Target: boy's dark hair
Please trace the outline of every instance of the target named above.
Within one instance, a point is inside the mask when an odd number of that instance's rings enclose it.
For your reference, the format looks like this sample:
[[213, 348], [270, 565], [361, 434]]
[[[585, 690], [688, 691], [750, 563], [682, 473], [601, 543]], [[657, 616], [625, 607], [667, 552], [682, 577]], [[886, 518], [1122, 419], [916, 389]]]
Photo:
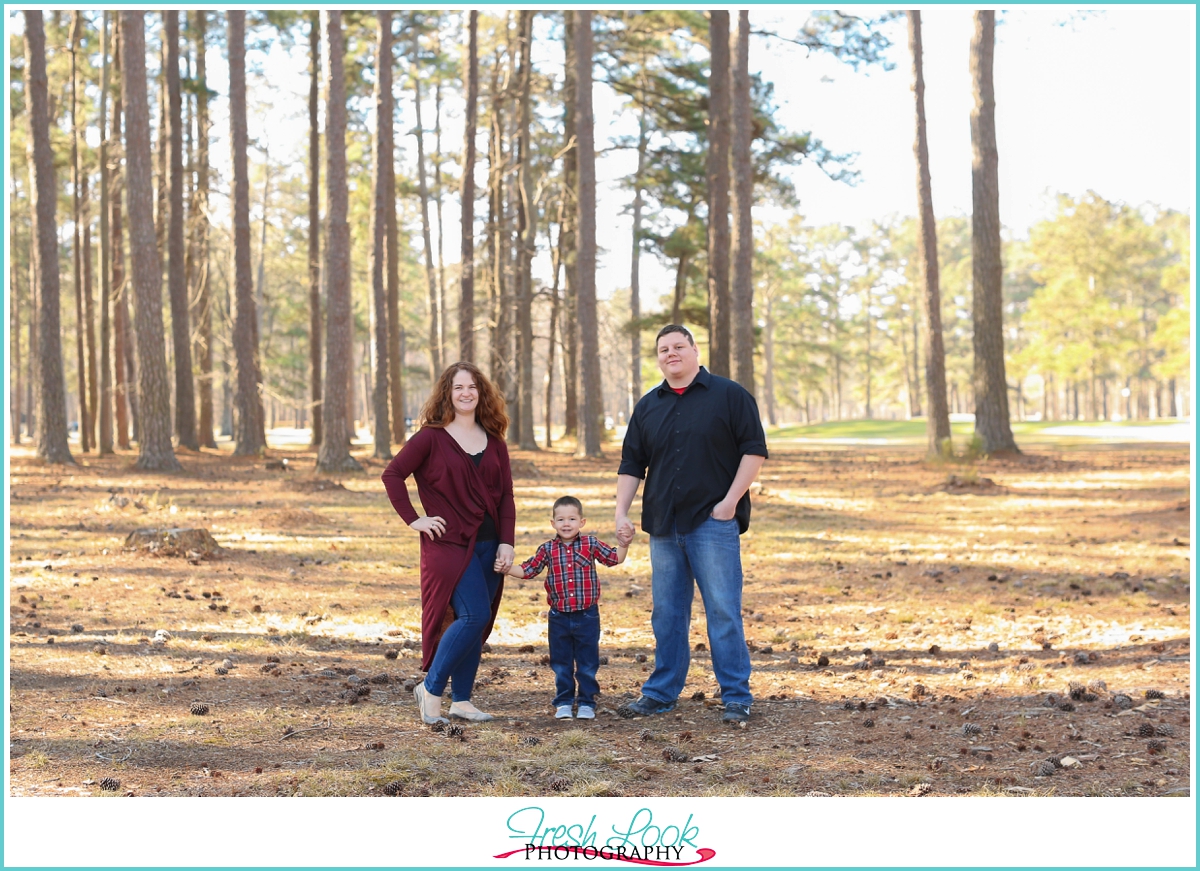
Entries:
[[579, 513], [582, 518], [583, 511], [581, 501], [573, 496], [562, 496], [555, 501], [552, 507], [552, 515], [556, 512], [558, 508], [567, 505], [574, 507]]
[[691, 345], [695, 347], [695, 341], [690, 331], [685, 326], [674, 324], [668, 324], [659, 331], [656, 337], [656, 343], [665, 335], [672, 333], [680, 333], [685, 336]]

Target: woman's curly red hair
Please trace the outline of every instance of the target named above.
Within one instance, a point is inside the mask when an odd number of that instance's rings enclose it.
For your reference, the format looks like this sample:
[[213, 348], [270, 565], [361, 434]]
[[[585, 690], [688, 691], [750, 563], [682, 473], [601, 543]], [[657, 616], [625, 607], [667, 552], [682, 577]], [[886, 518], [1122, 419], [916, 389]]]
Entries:
[[450, 365], [439, 377], [429, 398], [420, 413], [417, 425], [442, 428], [456, 419], [452, 399], [452, 388], [455, 375], [461, 370], [471, 375], [479, 391], [479, 401], [476, 407], [476, 420], [489, 434], [501, 439], [505, 438], [509, 422], [504, 397], [476, 366], [468, 362], [459, 361]]

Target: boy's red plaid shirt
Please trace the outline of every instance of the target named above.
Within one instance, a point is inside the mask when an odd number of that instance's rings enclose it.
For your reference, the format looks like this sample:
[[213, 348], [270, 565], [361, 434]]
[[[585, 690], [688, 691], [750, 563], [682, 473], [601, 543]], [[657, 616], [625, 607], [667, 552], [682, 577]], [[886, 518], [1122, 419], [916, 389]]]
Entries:
[[599, 582], [594, 564], [597, 560], [607, 566], [615, 565], [618, 557], [617, 550], [591, 535], [580, 535], [568, 543], [556, 537], [542, 544], [531, 558], [521, 563], [524, 578], [528, 579], [536, 576], [548, 567], [549, 573], [545, 583], [550, 607], [563, 612], [585, 610], [598, 600], [600, 593]]

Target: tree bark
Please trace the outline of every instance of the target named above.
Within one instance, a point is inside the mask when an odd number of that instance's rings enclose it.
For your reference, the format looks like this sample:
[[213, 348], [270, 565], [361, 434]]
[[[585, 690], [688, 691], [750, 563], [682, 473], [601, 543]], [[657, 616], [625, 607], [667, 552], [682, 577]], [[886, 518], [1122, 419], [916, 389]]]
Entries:
[[554, 247], [552, 257], [552, 267], [551, 309], [548, 328], [549, 335], [547, 349], [545, 405], [546, 448], [551, 449], [553, 442], [551, 429], [553, 422], [553, 397], [555, 361], [556, 331], [558, 327], [560, 308], [560, 278], [563, 260], [563, 226], [567, 193], [563, 188], [559, 198], [558, 221], [559, 229], [558, 244]]
[[731, 303], [731, 360], [733, 377], [751, 393], [755, 391], [754, 363], [753, 250], [754, 245], [752, 220], [753, 184], [751, 145], [752, 139], [752, 120], [749, 67], [749, 46], [750, 28], [747, 10], [739, 11], [732, 69], [732, 140], [733, 192], [731, 208], [733, 214]]
[[107, 113], [107, 101], [109, 86], [109, 57], [108, 40], [109, 12], [103, 12], [99, 46], [101, 54], [101, 86], [99, 98], [99, 131], [100, 205], [99, 224], [100, 246], [100, 363], [98, 448], [100, 455], [113, 454], [113, 411], [110, 321], [111, 293], [109, 219], [111, 177], [108, 164], [109, 131]]
[[405, 331], [400, 319], [399, 298], [399, 248], [397, 220], [395, 158], [386, 165], [386, 208], [385, 245], [387, 290], [389, 383], [392, 419], [392, 443], [403, 445], [406, 440], [405, 396], [403, 378], [403, 367], [405, 352]]
[[64, 388], [59, 306], [60, 285], [55, 217], [57, 196], [49, 128], [48, 85], [45, 56], [45, 40], [41, 11], [25, 11], [25, 83], [28, 106], [32, 155], [31, 178], [31, 210], [37, 247], [37, 270], [39, 281], [38, 355], [40, 384], [38, 398], [36, 450], [39, 457], [50, 463], [71, 465], [75, 462], [69, 451]]
[[578, 438], [579, 432], [578, 372], [579, 338], [577, 315], [577, 247], [578, 203], [576, 197], [578, 154], [575, 125], [577, 92], [576, 75], [576, 47], [575, 43], [576, 17], [570, 9], [564, 13], [564, 51], [565, 55], [563, 100], [564, 108], [564, 135], [569, 139], [563, 155], [564, 195], [567, 199], [560, 241], [564, 271], [564, 302], [562, 314], [561, 334], [563, 338], [565, 436]]
[[489, 137], [489, 258], [491, 262], [489, 370], [498, 392], [505, 396], [508, 391], [508, 356], [504, 352], [507, 336], [505, 320], [505, 269], [508, 257], [505, 243], [505, 213], [504, 180], [505, 161], [503, 142], [503, 90], [500, 83], [500, 52], [496, 50], [491, 87], [492, 106]]
[[80, 37], [81, 13], [76, 11], [72, 13], [70, 39], [71, 95], [71, 147], [73, 226], [73, 283], [76, 315], [75, 334], [76, 339], [80, 445], [81, 452], [87, 453], [90, 449], [90, 435], [91, 429], [88, 411], [87, 370], [85, 353], [83, 296], [82, 285], [82, 245], [81, 178], [84, 174], [79, 147], [80, 133], [77, 120], [78, 82], [77, 54]]
[[168, 186], [169, 219], [167, 236], [168, 262], [168, 289], [171, 309], [175, 378], [175, 431], [180, 447], [199, 450], [192, 370], [190, 324], [185, 266], [184, 221], [182, 100], [179, 67], [179, 14], [177, 10], [165, 10], [163, 14], [166, 70], [168, 158], [169, 169]]
[[[441, 118], [442, 108], [442, 78], [439, 70], [436, 75], [434, 92], [435, 106], [435, 145], [433, 165], [433, 196], [436, 216], [437, 238], [437, 295], [440, 318], [440, 339], [443, 357], [447, 365], [452, 361], [452, 351], [448, 346], [447, 305], [445, 277], [443, 194], [444, 194], [442, 170], [443, 163]], [[434, 52], [440, 57], [441, 45], [439, 35]]]
[[326, 395], [337, 398], [326, 405], [324, 419], [324, 436], [318, 455], [318, 469], [327, 472], [360, 470], [361, 466], [349, 453], [352, 425], [347, 399], [353, 396], [351, 380], [351, 356], [353, 352], [352, 321], [350, 299], [350, 234], [348, 222], [348, 192], [346, 174], [346, 103], [343, 61], [344, 45], [340, 10], [323, 11], [326, 42], [326, 173], [328, 224], [325, 264], [327, 303], [326, 365], [324, 383]]
[[478, 94], [478, 12], [473, 10], [468, 13], [468, 37], [465, 124], [461, 186], [461, 257], [459, 335], [460, 361], [475, 362], [474, 324], [474, 208], [475, 193], [474, 174], [476, 155], [475, 143], [477, 128]]
[[590, 457], [600, 457], [603, 426], [602, 391], [596, 303], [596, 178], [592, 92], [593, 40], [591, 11], [576, 11], [576, 120], [578, 165], [577, 196], [579, 220], [578, 261], [578, 314], [580, 341], [581, 388], [583, 395], [583, 436], [579, 442], [578, 454]]
[[127, 300], [127, 288], [124, 253], [121, 203], [125, 173], [121, 166], [123, 104], [121, 90], [122, 73], [119, 12], [115, 14], [112, 38], [113, 56], [113, 70], [117, 85], [114, 101], [111, 139], [118, 151], [111, 178], [110, 207], [111, 265], [111, 291], [113, 298], [113, 315], [114, 397], [117, 447], [123, 450], [130, 450], [130, 422], [133, 394], [131, 336]]
[[920, 237], [918, 248], [918, 263], [924, 289], [924, 303], [928, 335], [926, 346], [926, 377], [928, 400], [927, 435], [927, 452], [931, 456], [949, 453], [951, 449], [951, 436], [947, 398], [938, 270], [936, 227], [933, 211], [925, 114], [920, 11], [910, 10], [907, 17], [913, 68], [913, 85], [916, 113], [916, 135], [914, 146], [917, 168], [918, 214]]
[[375, 381], [372, 396], [374, 423], [374, 458], [388, 459], [392, 457], [389, 418], [389, 325], [387, 291], [385, 273], [387, 214], [389, 206], [388, 173], [393, 161], [391, 12], [379, 11], [378, 16], [378, 38], [375, 93], [376, 117], [375, 157], [371, 219], [372, 246], [370, 263], [375, 331]]
[[421, 109], [420, 56], [419, 37], [420, 29], [413, 26], [413, 78], [417, 149], [418, 179], [421, 214], [422, 238], [428, 296], [430, 359], [432, 377], [436, 379], [444, 367], [442, 324], [442, 313], [439, 303], [432, 250], [429, 211], [429, 196], [424, 148], [424, 140]]
[[308, 251], [309, 275], [309, 349], [312, 422], [311, 447], [318, 448], [323, 440], [323, 428], [321, 330], [321, 278], [319, 192], [320, 170], [319, 101], [320, 67], [320, 13], [312, 10], [309, 40], [310, 58], [309, 121]]
[[230, 87], [229, 111], [231, 132], [233, 253], [234, 305], [233, 343], [236, 359], [235, 404], [237, 412], [234, 423], [234, 455], [245, 456], [259, 455], [265, 450], [263, 408], [260, 392], [260, 376], [255, 324], [256, 318], [251, 267], [249, 201], [249, 187], [247, 165], [247, 139], [245, 61], [245, 11], [231, 11], [227, 13]]
[[709, 368], [712, 373], [726, 377], [730, 376], [730, 243], [729, 208], [730, 169], [730, 34], [729, 11], [711, 10], [709, 26], [711, 59], [709, 81], [709, 123], [706, 171], [708, 194], [708, 273], [707, 278], [709, 313]]
[[143, 12], [122, 11], [121, 15], [126, 147], [126, 173], [129, 208], [131, 266], [134, 297], [135, 336], [138, 346], [139, 454], [136, 467], [143, 470], [174, 471], [181, 467], [172, 450], [169, 386], [164, 347], [165, 340], [162, 307], [162, 279], [154, 228], [149, 110], [145, 62], [146, 53]]
[[196, 180], [193, 217], [195, 232], [194, 264], [196, 285], [192, 293], [196, 314], [199, 416], [198, 431], [200, 447], [216, 448], [214, 439], [212, 301], [210, 280], [209, 205], [209, 149], [208, 92], [206, 76], [207, 13], [203, 9], [192, 12], [196, 47], [196, 78], [198, 85], [196, 100]]
[[981, 438], [984, 454], [1018, 451], [1011, 429], [1004, 352], [1001, 248], [993, 64], [995, 37], [995, 11], [975, 11], [975, 27], [970, 49], [970, 67], [974, 97], [971, 117], [973, 210], [972, 215], [973, 339], [974, 358], [975, 432]]
[[534, 11], [522, 10], [520, 14], [520, 118], [518, 127], [520, 207], [519, 217], [520, 249], [520, 278], [516, 303], [517, 332], [519, 445], [523, 450], [538, 450], [534, 436], [533, 339], [532, 310], [532, 261], [536, 252], [537, 210], [531, 161], [530, 136], [532, 121], [532, 79], [531, 56]]
[[96, 432], [99, 407], [96, 338], [92, 267], [89, 177], [87, 168], [81, 166], [80, 181], [81, 215], [81, 240], [85, 342], [87, 360], [88, 434], [89, 444], [93, 449], [97, 448]]
[[[626, 420], [632, 415], [633, 409], [642, 394], [642, 372], [640, 313], [640, 261], [643, 206], [643, 186], [649, 138], [649, 126], [644, 105], [639, 114], [639, 131], [637, 151], [637, 163], [634, 179], [634, 198], [632, 206], [633, 225], [632, 230], [630, 296], [630, 363]], [[646, 60], [643, 55], [643, 69]]]

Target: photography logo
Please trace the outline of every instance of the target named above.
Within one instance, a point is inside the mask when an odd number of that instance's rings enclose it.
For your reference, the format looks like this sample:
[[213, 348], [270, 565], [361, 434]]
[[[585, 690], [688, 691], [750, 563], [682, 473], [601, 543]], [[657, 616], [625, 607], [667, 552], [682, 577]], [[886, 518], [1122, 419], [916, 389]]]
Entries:
[[543, 808], [532, 806], [513, 812], [507, 819], [508, 838], [523, 843], [519, 848], [496, 854], [493, 858], [532, 861], [589, 862], [623, 862], [638, 865], [677, 867], [702, 864], [715, 856], [715, 850], [698, 846], [699, 828], [690, 814], [678, 824], [657, 824], [650, 808], [640, 808], [627, 823], [609, 826], [612, 835], [603, 835], [594, 814], [586, 823], [572, 822], [548, 824]]

